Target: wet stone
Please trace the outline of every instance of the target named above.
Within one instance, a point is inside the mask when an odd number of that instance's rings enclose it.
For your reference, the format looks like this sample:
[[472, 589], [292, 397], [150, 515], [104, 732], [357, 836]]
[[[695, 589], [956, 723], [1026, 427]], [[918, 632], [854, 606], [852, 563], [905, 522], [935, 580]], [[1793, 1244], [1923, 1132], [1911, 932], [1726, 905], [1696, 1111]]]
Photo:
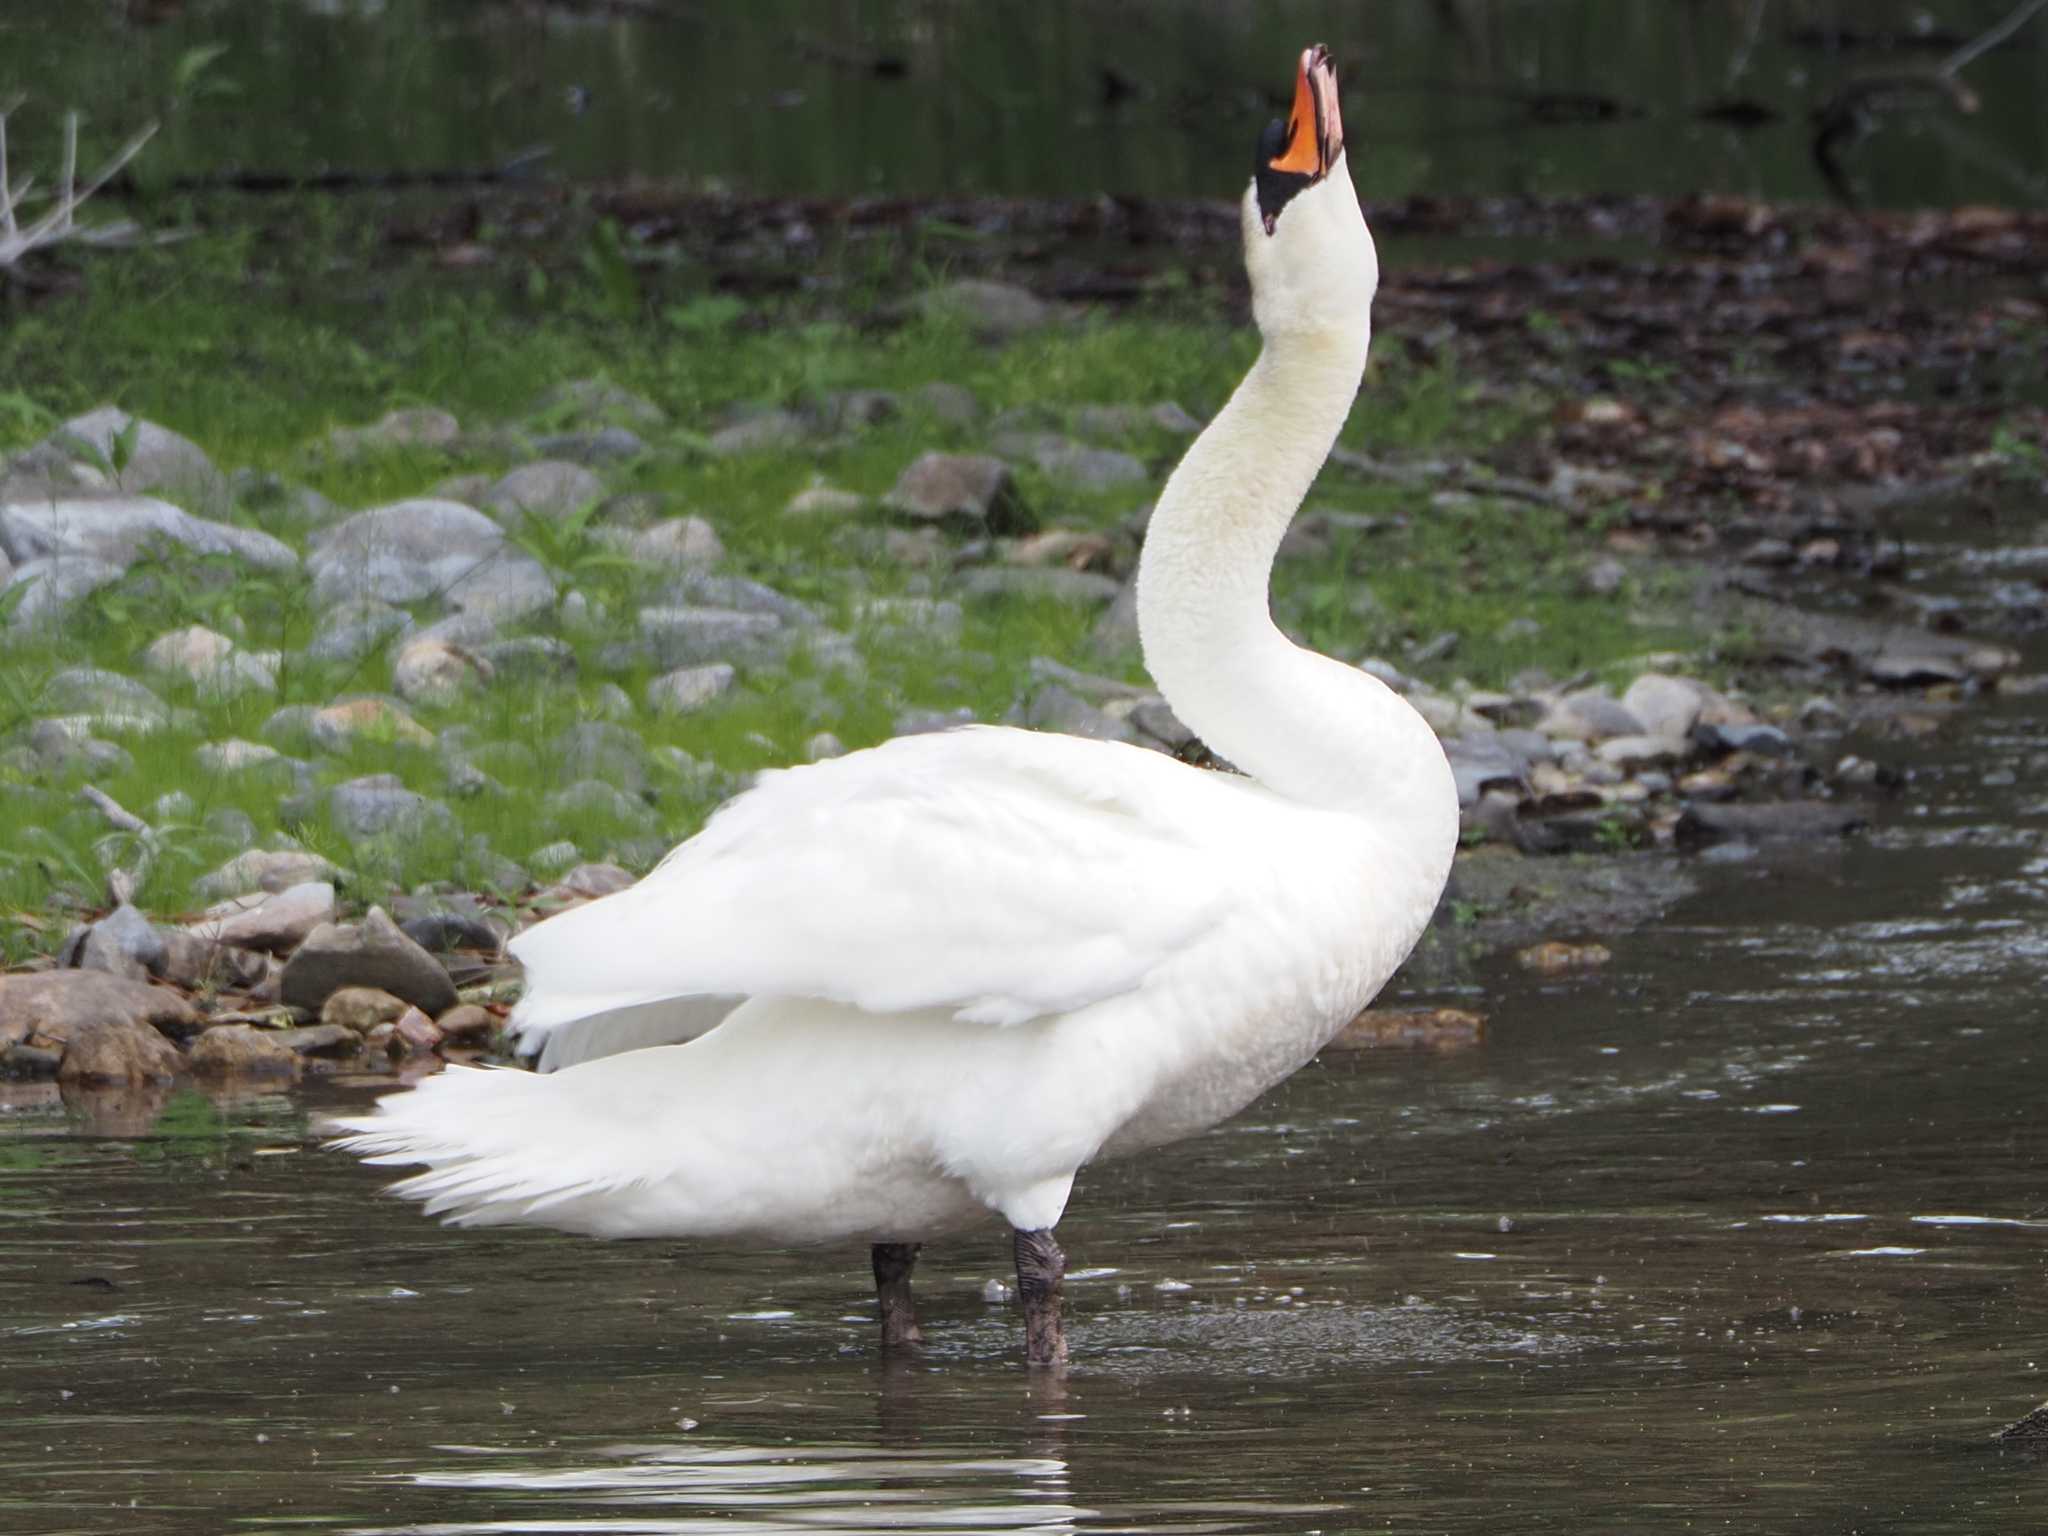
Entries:
[[232, 1077], [298, 1077], [303, 1069], [300, 1055], [268, 1033], [246, 1024], [221, 1024], [203, 1031], [191, 1045], [188, 1062], [194, 1072], [206, 1075]]
[[107, 1020], [126, 1021], [175, 1038], [183, 1038], [201, 1027], [200, 1015], [182, 995], [171, 989], [95, 971], [60, 970], [0, 976], [0, 1044], [62, 1042], [90, 1023]]
[[1817, 801], [1790, 801], [1771, 803], [1688, 803], [1673, 832], [1680, 847], [1696, 847], [1723, 841], [1827, 840], [1844, 836], [1866, 827], [1868, 818], [1853, 808]]
[[362, 1035], [342, 1024], [323, 1023], [271, 1031], [267, 1038], [277, 1045], [301, 1057], [350, 1059], [361, 1053]]
[[359, 985], [337, 987], [322, 1003], [319, 1014], [320, 1025], [345, 1029], [357, 1036], [366, 1035], [378, 1025], [391, 1023], [404, 1013], [409, 1004], [405, 1000], [379, 988]]
[[1544, 975], [1554, 976], [1594, 970], [1605, 966], [1612, 958], [1612, 951], [1598, 942], [1574, 943], [1558, 940], [1550, 940], [1519, 950], [1516, 955], [1517, 963], [1525, 969]]
[[97, 1017], [75, 1029], [64, 1046], [57, 1073], [60, 1080], [81, 1083], [113, 1083], [155, 1081], [177, 1076], [184, 1062], [176, 1047], [155, 1029], [132, 1019], [117, 1017]]

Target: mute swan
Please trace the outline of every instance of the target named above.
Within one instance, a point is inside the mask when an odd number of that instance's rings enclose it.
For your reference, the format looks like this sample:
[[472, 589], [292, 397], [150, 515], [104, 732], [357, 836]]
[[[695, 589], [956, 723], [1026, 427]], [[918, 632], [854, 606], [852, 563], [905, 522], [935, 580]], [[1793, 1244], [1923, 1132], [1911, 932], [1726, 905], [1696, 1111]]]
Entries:
[[341, 1125], [344, 1145], [377, 1164], [427, 1164], [395, 1188], [456, 1225], [528, 1224], [599, 1236], [871, 1245], [886, 1343], [917, 1340], [909, 1279], [920, 1243], [995, 1212], [1011, 1226], [1031, 1363], [1062, 1361], [1060, 1220], [1078, 1168], [1210, 1128], [1307, 1062], [1379, 989], [1422, 933], [1446, 880], [1458, 832], [1457, 798], [1444, 754], [1424, 720], [1371, 675], [1291, 644], [1270, 621], [1266, 586], [1278, 542], [1346, 419], [1366, 361], [1377, 258], [1345, 165], [1333, 66], [1320, 45], [1301, 55], [1291, 118], [1266, 129], [1241, 214], [1261, 357], [1170, 478], [1152, 517], [1138, 573], [1138, 620], [1146, 665], [1181, 719], [1248, 776], [1201, 771], [1133, 746], [990, 726], [919, 736], [763, 777], [634, 887], [538, 923], [511, 944], [529, 980], [511, 1027], [542, 1073], [455, 1067]]

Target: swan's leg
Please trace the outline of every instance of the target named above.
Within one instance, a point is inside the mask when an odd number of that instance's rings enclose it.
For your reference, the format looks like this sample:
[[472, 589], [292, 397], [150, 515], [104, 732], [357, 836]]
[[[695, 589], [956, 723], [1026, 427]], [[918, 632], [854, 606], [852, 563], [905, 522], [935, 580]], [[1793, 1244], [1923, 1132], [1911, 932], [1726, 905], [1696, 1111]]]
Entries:
[[877, 1243], [872, 1245], [871, 1256], [881, 1314], [882, 1341], [885, 1348], [923, 1343], [923, 1336], [916, 1320], [911, 1285], [911, 1276], [921, 1245], [912, 1243]]
[[1050, 1228], [1033, 1230], [1015, 1230], [1014, 1241], [1019, 1296], [1024, 1312], [1027, 1363], [1034, 1366], [1064, 1366], [1067, 1351], [1061, 1316], [1062, 1285], [1066, 1260]]

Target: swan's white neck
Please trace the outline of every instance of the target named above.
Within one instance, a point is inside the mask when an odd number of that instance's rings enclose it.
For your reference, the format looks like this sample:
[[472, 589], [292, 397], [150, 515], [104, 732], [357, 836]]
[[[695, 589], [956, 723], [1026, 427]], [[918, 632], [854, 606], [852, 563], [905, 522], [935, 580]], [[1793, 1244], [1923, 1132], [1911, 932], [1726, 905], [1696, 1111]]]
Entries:
[[1270, 570], [1282, 536], [1327, 456], [1349, 412], [1365, 363], [1370, 331], [1362, 323], [1354, 329], [1269, 337], [1253, 369], [1171, 476], [1150, 521], [1138, 574], [1138, 621], [1146, 666], [1177, 714], [1210, 748], [1276, 792], [1307, 804], [1355, 812], [1432, 842], [1456, 840], [1457, 801], [1441, 749], [1428, 725], [1406, 703], [1370, 675], [1294, 645], [1272, 624], [1268, 598]]

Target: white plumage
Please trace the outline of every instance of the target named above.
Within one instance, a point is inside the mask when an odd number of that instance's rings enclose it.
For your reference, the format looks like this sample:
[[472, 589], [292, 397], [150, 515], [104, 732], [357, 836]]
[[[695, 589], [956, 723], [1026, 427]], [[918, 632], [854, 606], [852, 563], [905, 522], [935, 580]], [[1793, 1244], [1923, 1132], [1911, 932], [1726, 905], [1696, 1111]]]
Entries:
[[[912, 1243], [997, 1212], [1024, 1236], [1050, 1236], [1078, 1169], [1096, 1157], [1166, 1142], [1215, 1124], [1301, 1065], [1379, 989], [1417, 939], [1439, 896], [1457, 836], [1457, 799], [1440, 747], [1422, 719], [1373, 677], [1293, 646], [1270, 623], [1265, 584], [1277, 543], [1348, 413], [1365, 358], [1377, 262], [1343, 163], [1332, 76], [1319, 49], [1304, 56], [1295, 109], [1319, 134], [1275, 165], [1315, 168], [1247, 191], [1244, 233], [1264, 354], [1176, 471], [1155, 509], [1139, 574], [1139, 620], [1148, 666], [1183, 719], [1249, 777], [1201, 771], [1131, 746], [984, 726], [907, 739], [763, 778], [633, 888], [554, 917], [513, 941], [528, 982], [512, 1028], [544, 1073], [454, 1068], [347, 1124], [346, 1145], [377, 1163], [427, 1165], [396, 1188], [456, 1224], [532, 1223], [592, 1234], [770, 1241]], [[1034, 1358], [1056, 1358], [1057, 1338], [1033, 1333]]]

